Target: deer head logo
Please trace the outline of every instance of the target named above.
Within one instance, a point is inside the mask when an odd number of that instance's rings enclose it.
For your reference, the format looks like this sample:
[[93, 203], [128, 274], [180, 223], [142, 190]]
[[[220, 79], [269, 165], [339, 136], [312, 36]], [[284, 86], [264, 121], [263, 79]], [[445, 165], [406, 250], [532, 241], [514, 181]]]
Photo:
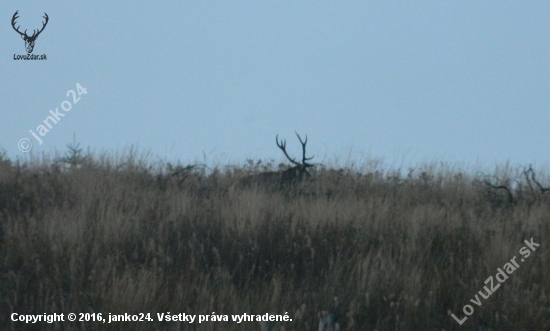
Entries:
[[39, 30], [33, 30], [33, 34], [31, 36], [27, 35], [26, 30], [23, 32], [19, 31], [19, 26], [15, 27], [16, 21], [18, 17], [19, 19], [18, 12], [19, 11], [16, 11], [12, 18], [12, 22], [11, 23], [14, 30], [20, 34], [22, 38], [25, 42], [25, 46], [28, 54], [32, 53], [36, 39], [44, 29], [46, 26], [48, 22], [49, 18], [47, 14], [45, 13], [44, 17], [46, 21], [42, 23], [43, 27]]

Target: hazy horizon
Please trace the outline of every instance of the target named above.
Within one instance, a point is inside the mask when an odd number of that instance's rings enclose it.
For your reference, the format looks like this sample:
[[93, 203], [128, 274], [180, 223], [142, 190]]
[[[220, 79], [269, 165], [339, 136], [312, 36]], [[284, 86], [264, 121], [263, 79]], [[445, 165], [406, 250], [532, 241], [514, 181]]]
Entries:
[[[82, 147], [98, 152], [121, 153], [130, 146], [154, 153], [154, 157], [172, 162], [244, 163], [247, 159], [286, 162], [275, 142], [275, 135], [286, 139], [289, 153], [299, 156], [300, 146], [294, 132], [309, 136], [308, 155], [315, 155], [314, 162], [327, 163], [339, 158], [359, 162], [366, 159], [382, 159], [388, 165], [405, 168], [434, 161], [475, 167], [492, 167], [496, 164], [548, 166], [547, 130], [550, 118], [549, 31], [550, 4], [506, 2], [368, 2], [255, 2], [247, 1], [206, 3], [174, 2], [155, 4], [120, 2], [75, 3], [70, 1], [21, 3], [7, 0], [0, 10], [0, 33], [5, 46], [0, 58], [3, 74], [0, 80], [2, 123], [0, 145], [11, 159], [28, 157], [17, 148], [20, 139], [30, 139], [33, 155], [64, 153], [74, 134]], [[26, 54], [24, 42], [11, 26], [14, 13], [18, 11], [17, 25], [28, 33], [41, 28], [45, 12], [50, 19], [35, 43], [33, 55], [47, 54], [47, 61], [14, 60], [14, 56]], [[41, 138], [42, 144], [32, 135], [56, 107], [64, 116]], [[68, 91], [76, 89], [77, 82], [88, 91], [75, 103]], [[64, 100], [71, 102], [71, 111], [61, 111]]]

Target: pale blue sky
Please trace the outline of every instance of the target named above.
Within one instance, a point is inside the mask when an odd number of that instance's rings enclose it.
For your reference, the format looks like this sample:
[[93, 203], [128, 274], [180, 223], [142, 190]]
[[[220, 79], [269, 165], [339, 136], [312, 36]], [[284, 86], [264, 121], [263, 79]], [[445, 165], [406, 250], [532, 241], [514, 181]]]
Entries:
[[[438, 161], [495, 164], [509, 160], [513, 164], [548, 164], [550, 153], [550, 1], [538, 1], [184, 1], [145, 2], [139, 1], [37, 1], [29, 2], [3, 1], [0, 11], [0, 69], [0, 145], [12, 158], [25, 156], [17, 147], [19, 139], [30, 138], [35, 155], [65, 150], [75, 131], [78, 142], [97, 151], [120, 151], [133, 144], [166, 160], [201, 161], [242, 164], [246, 159], [285, 160], [275, 144], [275, 134], [287, 138], [289, 152], [297, 156], [300, 147], [293, 130], [309, 135], [309, 151], [317, 162], [327, 162], [335, 157], [382, 158], [390, 164]], [[40, 146], [30, 133], [49, 115], [49, 110], [60, 106], [77, 82], [89, 90], [48, 133]], [[11, 27], [11, 18], [17, 9], [19, 13], [18, 25], [30, 32], [41, 27], [44, 11], [50, 16], [48, 25], [37, 39], [33, 54], [47, 54], [47, 61], [15, 61], [13, 55], [26, 53], [23, 40]]]

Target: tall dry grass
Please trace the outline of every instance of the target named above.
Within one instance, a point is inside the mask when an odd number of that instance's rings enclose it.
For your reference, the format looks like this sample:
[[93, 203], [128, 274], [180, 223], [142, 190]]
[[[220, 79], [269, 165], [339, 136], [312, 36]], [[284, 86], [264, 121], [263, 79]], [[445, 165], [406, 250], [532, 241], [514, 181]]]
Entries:
[[[18, 163], [2, 158], [0, 167], [0, 330], [260, 330], [259, 322], [206, 322], [201, 324], [180, 322], [75, 322], [28, 324], [11, 321], [10, 314], [76, 313], [130, 314], [149, 313], [155, 321], [158, 313], [185, 314], [289, 314], [293, 321], [279, 324], [285, 330], [317, 330], [319, 312], [329, 312], [337, 316], [343, 330], [473, 330], [480, 316], [495, 330], [550, 330], [550, 303], [550, 199], [545, 195], [518, 194], [515, 202], [508, 201], [505, 192], [486, 186], [479, 177], [440, 166], [430, 166], [404, 174], [381, 170], [371, 172], [317, 167], [309, 181], [284, 186], [262, 185], [235, 185], [242, 177], [268, 170], [258, 166], [218, 168], [161, 166], [153, 167], [131, 158], [114, 162], [105, 157], [47, 160]], [[483, 287], [485, 281], [514, 256], [529, 238], [542, 245], [479, 307], [469, 302]], [[448, 313], [465, 316], [461, 309], [469, 303], [476, 312], [460, 327]], [[509, 170], [495, 173], [503, 182], [516, 175]], [[548, 184], [548, 178], [539, 173], [538, 181]]]

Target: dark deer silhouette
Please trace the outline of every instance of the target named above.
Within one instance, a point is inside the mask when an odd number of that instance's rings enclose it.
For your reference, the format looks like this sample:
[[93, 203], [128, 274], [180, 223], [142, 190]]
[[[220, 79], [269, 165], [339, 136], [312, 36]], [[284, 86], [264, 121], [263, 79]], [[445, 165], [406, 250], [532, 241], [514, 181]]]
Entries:
[[19, 29], [20, 25], [16, 28], [15, 26], [17, 18], [19, 18], [18, 13], [18, 11], [16, 11], [12, 18], [12, 26], [14, 30], [20, 34], [22, 38], [25, 42], [25, 46], [28, 54], [32, 53], [36, 39], [44, 29], [46, 26], [48, 22], [49, 18], [47, 14], [45, 13], [44, 17], [46, 22], [42, 22], [43, 26], [40, 30], [33, 30], [33, 34], [30, 36], [27, 35], [26, 31], [22, 33]]
[[295, 165], [295, 166], [288, 169], [280, 173], [281, 180], [284, 182], [287, 181], [301, 180], [304, 178], [312, 176], [307, 169], [307, 168], [315, 166], [307, 162], [315, 156], [310, 157], [306, 157], [307, 134], [304, 142], [297, 133], [296, 134], [302, 146], [302, 163], [297, 162], [297, 161], [289, 156], [286, 150], [286, 141], [282, 139], [280, 143], [277, 134], [276, 139], [276, 144], [282, 151], [288, 160]]
[[311, 175], [307, 169], [315, 165], [307, 162], [314, 157], [306, 157], [306, 153], [307, 135], [304, 141], [296, 132], [296, 134], [302, 146], [302, 163], [298, 162], [289, 156], [286, 150], [286, 141], [284, 140], [279, 141], [277, 134], [276, 139], [276, 144], [286, 157], [294, 166], [282, 171], [271, 171], [245, 177], [236, 185], [243, 186], [249, 186], [255, 184], [257, 184], [278, 187], [284, 187], [302, 181], [303, 179], [311, 177]]

